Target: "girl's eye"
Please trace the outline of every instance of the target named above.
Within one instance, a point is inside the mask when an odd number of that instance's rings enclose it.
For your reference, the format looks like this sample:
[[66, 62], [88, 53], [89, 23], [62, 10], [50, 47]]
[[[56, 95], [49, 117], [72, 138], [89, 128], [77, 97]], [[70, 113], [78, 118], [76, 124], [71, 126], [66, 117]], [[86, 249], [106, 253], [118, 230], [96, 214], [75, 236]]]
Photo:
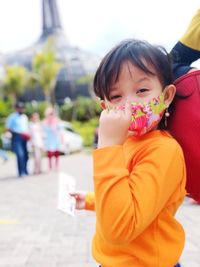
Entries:
[[138, 90], [137, 93], [138, 94], [144, 93], [149, 91], [150, 90], [146, 88], [142, 88]]
[[114, 95], [110, 97], [110, 100], [114, 100], [120, 98], [122, 96], [118, 95]]

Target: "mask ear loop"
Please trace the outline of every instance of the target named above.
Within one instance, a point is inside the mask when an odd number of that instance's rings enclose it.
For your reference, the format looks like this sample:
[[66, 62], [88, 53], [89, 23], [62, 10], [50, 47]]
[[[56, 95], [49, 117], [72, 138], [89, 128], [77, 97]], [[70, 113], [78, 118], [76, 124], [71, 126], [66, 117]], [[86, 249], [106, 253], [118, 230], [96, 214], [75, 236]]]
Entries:
[[165, 119], [164, 124], [165, 122], [165, 127], [167, 127], [167, 118], [169, 118], [170, 114], [168, 110], [168, 106], [165, 111]]

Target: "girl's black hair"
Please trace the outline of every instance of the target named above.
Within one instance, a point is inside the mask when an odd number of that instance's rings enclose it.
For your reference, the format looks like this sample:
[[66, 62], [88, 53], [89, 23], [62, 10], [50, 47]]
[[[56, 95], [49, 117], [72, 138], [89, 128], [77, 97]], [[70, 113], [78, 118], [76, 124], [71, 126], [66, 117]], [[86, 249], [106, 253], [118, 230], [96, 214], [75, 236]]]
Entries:
[[[129, 62], [145, 72], [152, 75], [157, 75], [159, 80], [164, 88], [168, 85], [173, 83], [172, 64], [171, 57], [164, 48], [160, 46], [156, 46], [152, 45], [146, 41], [144, 41], [133, 39], [129, 39], [121, 42], [110, 51], [105, 56], [102, 60], [95, 74], [93, 83], [94, 89], [95, 94], [102, 99], [105, 99], [105, 97], [110, 101], [110, 89], [118, 80], [122, 65], [125, 62]], [[160, 130], [165, 128], [163, 121], [162, 119], [159, 126]], [[155, 70], [155, 72], [152, 71]]]

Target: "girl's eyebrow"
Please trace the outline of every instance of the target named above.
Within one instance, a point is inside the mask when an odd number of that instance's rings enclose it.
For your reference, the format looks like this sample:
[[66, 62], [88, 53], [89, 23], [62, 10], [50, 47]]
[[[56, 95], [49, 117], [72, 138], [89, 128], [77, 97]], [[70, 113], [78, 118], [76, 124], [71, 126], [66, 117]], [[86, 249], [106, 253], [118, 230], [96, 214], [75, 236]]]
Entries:
[[139, 83], [145, 81], [149, 81], [151, 79], [149, 77], [145, 76], [146, 77], [142, 77], [137, 80], [136, 79], [136, 83]]
[[117, 91], [119, 89], [115, 86], [112, 86], [110, 89], [110, 93], [113, 92]]
[[[151, 79], [147, 76], [142, 76], [144, 77], [140, 77], [137, 81], [136, 79], [135, 83], [140, 83], [144, 81], [148, 81]], [[110, 93], [113, 92], [111, 93], [118, 91], [118, 87], [115, 85], [114, 85], [110, 87]]]

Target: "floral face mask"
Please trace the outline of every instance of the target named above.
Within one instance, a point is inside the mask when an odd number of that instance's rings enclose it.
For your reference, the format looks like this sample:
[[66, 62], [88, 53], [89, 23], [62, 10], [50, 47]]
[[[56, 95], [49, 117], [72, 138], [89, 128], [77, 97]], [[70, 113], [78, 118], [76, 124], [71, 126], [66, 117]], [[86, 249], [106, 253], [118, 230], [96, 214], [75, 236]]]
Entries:
[[[129, 128], [129, 132], [130, 130], [134, 136], [140, 136], [150, 131], [157, 126], [160, 121], [161, 121], [164, 111], [167, 107], [164, 101], [164, 95], [162, 94], [159, 96], [154, 98], [148, 102], [144, 103], [136, 102], [132, 102], [131, 105], [132, 112], [131, 123]], [[119, 109], [124, 109], [124, 106], [120, 106]]]

